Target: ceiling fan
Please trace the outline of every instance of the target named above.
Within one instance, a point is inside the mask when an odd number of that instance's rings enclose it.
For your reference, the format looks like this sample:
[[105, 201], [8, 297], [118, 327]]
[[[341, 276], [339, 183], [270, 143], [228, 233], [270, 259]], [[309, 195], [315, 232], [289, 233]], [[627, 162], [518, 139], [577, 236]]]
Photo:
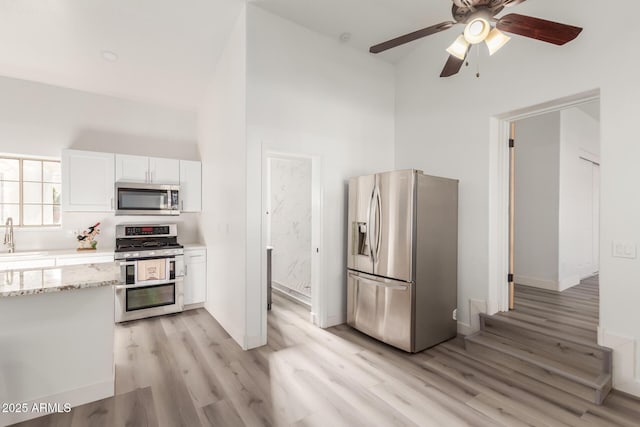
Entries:
[[465, 25], [464, 31], [447, 50], [450, 55], [445, 65], [440, 77], [447, 77], [457, 74], [463, 65], [472, 46], [485, 41], [491, 56], [507, 43], [510, 39], [504, 32], [515, 34], [558, 45], [563, 45], [576, 38], [581, 33], [582, 28], [545, 20], [538, 18], [512, 13], [499, 18], [494, 17], [506, 7], [512, 7], [527, 0], [453, 0], [452, 13], [454, 21], [448, 21], [409, 33], [371, 47], [370, 52], [375, 54], [448, 29], [457, 24]]

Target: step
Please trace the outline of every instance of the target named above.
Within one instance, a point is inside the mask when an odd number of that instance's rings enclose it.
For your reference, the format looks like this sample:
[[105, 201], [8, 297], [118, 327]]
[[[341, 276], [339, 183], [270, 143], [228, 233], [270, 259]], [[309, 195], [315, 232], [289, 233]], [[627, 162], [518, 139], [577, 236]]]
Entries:
[[585, 325], [577, 324], [571, 320], [558, 318], [554, 316], [541, 315], [538, 313], [526, 311], [520, 308], [516, 311], [508, 312], [499, 314], [499, 316], [515, 319], [520, 321], [538, 326], [550, 330], [557, 331], [572, 335], [577, 339], [594, 344], [597, 342], [597, 326], [594, 325], [592, 328], [587, 328]]
[[513, 318], [480, 314], [481, 329], [490, 333], [501, 336], [534, 348], [539, 352], [544, 352], [544, 355], [557, 361], [578, 367], [595, 374], [604, 374], [612, 372], [612, 350], [587, 341], [574, 335], [524, 322]]
[[562, 363], [548, 357], [542, 352], [536, 351], [508, 338], [492, 334], [486, 331], [481, 331], [465, 337], [465, 349], [470, 353], [487, 358], [492, 361], [520, 373], [593, 403], [601, 404], [611, 388], [611, 374], [607, 373], [600, 374], [589, 372], [567, 364]]

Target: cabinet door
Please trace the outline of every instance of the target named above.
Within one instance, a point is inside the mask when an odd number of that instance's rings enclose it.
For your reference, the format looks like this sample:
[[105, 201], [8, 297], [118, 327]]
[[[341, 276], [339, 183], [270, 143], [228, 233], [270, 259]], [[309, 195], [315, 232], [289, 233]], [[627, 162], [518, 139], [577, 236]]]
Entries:
[[157, 158], [149, 158], [149, 182], [160, 184], [180, 184], [180, 161], [175, 159]]
[[114, 210], [114, 154], [73, 150], [64, 150], [62, 154], [62, 210], [68, 212], [108, 212]]
[[192, 250], [194, 251], [185, 250], [185, 266], [184, 289], [184, 304], [186, 305], [200, 303], [204, 303], [206, 299], [206, 250]]
[[149, 161], [149, 157], [115, 154], [116, 168], [115, 167], [116, 181], [140, 183], [144, 183], [148, 182]]
[[201, 196], [202, 181], [201, 174], [201, 162], [194, 161], [180, 160], [180, 187], [181, 209], [182, 212], [200, 212], [202, 199]]

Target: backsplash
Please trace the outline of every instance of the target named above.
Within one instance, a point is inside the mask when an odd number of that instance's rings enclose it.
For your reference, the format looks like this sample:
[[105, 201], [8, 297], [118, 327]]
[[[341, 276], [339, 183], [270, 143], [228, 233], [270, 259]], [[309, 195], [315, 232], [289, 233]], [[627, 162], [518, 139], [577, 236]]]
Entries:
[[[93, 213], [87, 212], [78, 213], [74, 212], [64, 212], [62, 218], [62, 225], [58, 228], [53, 227], [41, 228], [16, 228], [14, 232], [15, 236], [15, 251], [22, 251], [68, 249], [73, 249], [77, 247], [76, 237], [77, 233], [100, 221], [100, 233], [96, 238], [99, 249], [113, 249], [115, 241], [115, 225], [123, 223], [178, 223], [179, 243], [189, 243], [199, 241], [199, 227], [200, 213], [184, 213], [179, 216], [116, 216], [112, 213], [98, 212]], [[1, 248], [0, 252], [6, 252], [6, 248]]]

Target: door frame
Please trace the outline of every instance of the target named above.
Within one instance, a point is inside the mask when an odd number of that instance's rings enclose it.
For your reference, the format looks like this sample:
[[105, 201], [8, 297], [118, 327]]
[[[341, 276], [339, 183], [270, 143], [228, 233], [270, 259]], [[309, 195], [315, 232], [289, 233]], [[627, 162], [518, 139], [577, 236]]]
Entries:
[[[313, 324], [320, 327], [325, 327], [327, 323], [326, 291], [322, 285], [322, 202], [323, 198], [321, 160], [318, 156], [269, 150], [265, 150], [262, 157], [263, 169], [262, 184], [262, 245], [263, 271], [261, 275], [261, 289], [267, 289], [266, 276], [266, 248], [271, 239], [270, 222], [269, 218], [270, 200], [271, 169], [269, 160], [273, 158], [286, 159], [303, 159], [311, 161], [311, 283], [312, 289], [310, 319]], [[267, 305], [266, 292], [262, 306], [266, 316]]]
[[[600, 99], [600, 88], [589, 91], [524, 108], [496, 115], [490, 118], [489, 195], [490, 199], [489, 212], [489, 277], [488, 308], [489, 314], [509, 310], [509, 304], [510, 296], [508, 278], [509, 270], [509, 255], [510, 247], [509, 243], [510, 167], [509, 140], [511, 136], [511, 123], [520, 120], [573, 107]], [[515, 138], [517, 147], [517, 128]]]

